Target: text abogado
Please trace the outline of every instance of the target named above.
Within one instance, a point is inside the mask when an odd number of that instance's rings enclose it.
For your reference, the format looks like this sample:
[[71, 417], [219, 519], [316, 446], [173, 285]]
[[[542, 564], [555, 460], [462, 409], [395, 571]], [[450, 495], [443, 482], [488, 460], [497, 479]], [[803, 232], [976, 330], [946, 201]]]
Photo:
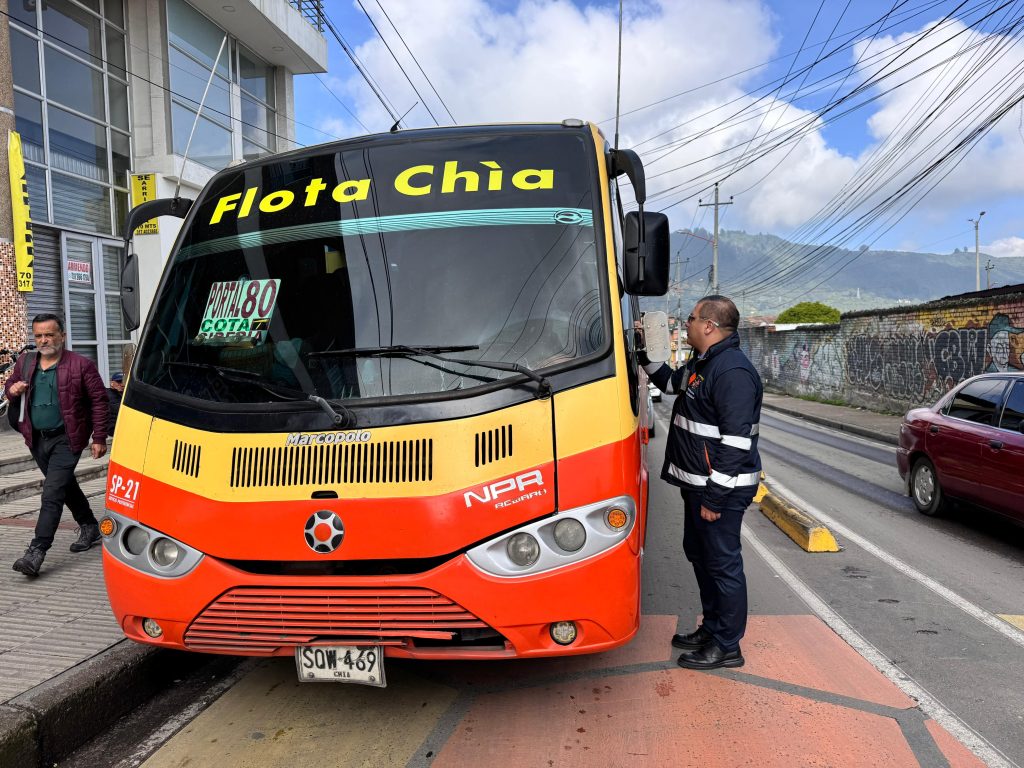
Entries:
[[306, 433], [291, 433], [287, 435], [286, 445], [321, 445], [330, 444], [363, 443], [370, 441], [372, 435], [370, 431], [363, 430], [361, 431]]

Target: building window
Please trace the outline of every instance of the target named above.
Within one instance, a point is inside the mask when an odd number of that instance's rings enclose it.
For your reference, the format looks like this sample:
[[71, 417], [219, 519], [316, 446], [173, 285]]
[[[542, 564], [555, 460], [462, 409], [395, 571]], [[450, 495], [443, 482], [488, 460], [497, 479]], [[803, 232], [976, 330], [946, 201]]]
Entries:
[[131, 152], [126, 63], [123, 0], [49, 0], [45, 3], [12, 3], [11, 41], [16, 129], [22, 136], [33, 219], [104, 234], [119, 233], [122, 223], [113, 216], [121, 198], [126, 195]]
[[[256, 158], [275, 151], [274, 135], [276, 123], [274, 80], [274, 69], [230, 37], [223, 51], [218, 55], [225, 32], [183, 0], [167, 0], [168, 36], [168, 53], [173, 151], [182, 156], [188, 146], [188, 158], [217, 171], [235, 160]], [[212, 73], [213, 77], [204, 103], [201, 98]], [[201, 101], [203, 106], [197, 119]]]

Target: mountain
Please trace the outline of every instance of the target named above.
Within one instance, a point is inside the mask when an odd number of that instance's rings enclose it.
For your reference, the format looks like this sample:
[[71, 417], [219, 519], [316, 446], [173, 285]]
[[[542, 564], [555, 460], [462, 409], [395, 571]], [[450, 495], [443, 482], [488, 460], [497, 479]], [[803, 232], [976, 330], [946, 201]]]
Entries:
[[[720, 291], [734, 299], [743, 314], [774, 315], [800, 301], [820, 301], [845, 311], [918, 303], [975, 290], [975, 259], [973, 251], [941, 254], [867, 249], [866, 245], [857, 250], [792, 243], [773, 235], [722, 230], [719, 239]], [[671, 313], [687, 311], [707, 292], [712, 253], [710, 233], [702, 229], [677, 231], [671, 235], [672, 287], [666, 297], [641, 300], [643, 309], [662, 309]], [[1024, 282], [1024, 258], [992, 258], [991, 287]], [[990, 258], [981, 252], [981, 288], [986, 286], [985, 264]], [[788, 267], [785, 283], [777, 276]], [[799, 267], [792, 265], [805, 258]]]

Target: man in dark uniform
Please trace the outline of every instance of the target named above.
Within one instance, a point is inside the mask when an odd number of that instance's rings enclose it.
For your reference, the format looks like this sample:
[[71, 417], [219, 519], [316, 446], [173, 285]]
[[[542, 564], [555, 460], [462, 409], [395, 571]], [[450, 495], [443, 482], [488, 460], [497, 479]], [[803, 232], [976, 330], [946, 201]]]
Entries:
[[44, 475], [40, 512], [33, 539], [23, 556], [14, 563], [13, 569], [29, 576], [37, 576], [47, 551], [52, 544], [65, 504], [69, 507], [75, 520], [80, 526], [78, 539], [69, 547], [74, 552], [85, 551], [99, 541], [98, 523], [82, 490], [77, 482], [74, 471], [82, 452], [91, 439], [91, 456], [97, 460], [105, 454], [109, 411], [107, 394], [96, 365], [86, 357], [64, 349], [65, 337], [62, 319], [52, 314], [40, 314], [33, 319], [32, 328], [38, 354], [18, 365], [5, 385], [6, 394], [12, 400], [9, 407], [22, 409], [19, 428], [37, 464]]
[[644, 366], [657, 387], [667, 393], [679, 393], [674, 405], [662, 478], [681, 489], [685, 512], [684, 551], [694, 570], [702, 602], [703, 622], [694, 632], [674, 635], [672, 645], [687, 651], [678, 658], [679, 666], [695, 669], [742, 666], [744, 661], [739, 644], [745, 630], [747, 615], [747, 592], [742, 559], [740, 533], [743, 513], [752, 501], [758, 487], [761, 465], [756, 447], [763, 391], [759, 374], [741, 349], [737, 332], [739, 314], [732, 300], [715, 294], [701, 299], [687, 320], [687, 338], [695, 354], [685, 366], [674, 371], [666, 365], [649, 363]]

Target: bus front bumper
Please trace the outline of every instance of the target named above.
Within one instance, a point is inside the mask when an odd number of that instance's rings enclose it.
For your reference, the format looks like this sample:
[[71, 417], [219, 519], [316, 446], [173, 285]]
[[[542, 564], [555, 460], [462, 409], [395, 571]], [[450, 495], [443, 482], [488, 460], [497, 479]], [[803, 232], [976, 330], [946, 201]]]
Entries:
[[[571, 565], [524, 577], [498, 577], [482, 572], [463, 554], [429, 571], [411, 575], [361, 577], [317, 576], [271, 576], [245, 571], [207, 555], [188, 573], [178, 578], [161, 578], [131, 567], [104, 550], [104, 571], [113, 611], [126, 636], [138, 642], [176, 649], [249, 656], [290, 656], [298, 646], [311, 644], [380, 645], [386, 656], [427, 659], [479, 659], [581, 654], [607, 650], [627, 643], [638, 631], [640, 611], [639, 574], [641, 559], [634, 535], [599, 555]], [[563, 646], [552, 638], [553, 623], [575, 622], [575, 641]], [[144, 630], [158, 625], [160, 633], [156, 638]]]

